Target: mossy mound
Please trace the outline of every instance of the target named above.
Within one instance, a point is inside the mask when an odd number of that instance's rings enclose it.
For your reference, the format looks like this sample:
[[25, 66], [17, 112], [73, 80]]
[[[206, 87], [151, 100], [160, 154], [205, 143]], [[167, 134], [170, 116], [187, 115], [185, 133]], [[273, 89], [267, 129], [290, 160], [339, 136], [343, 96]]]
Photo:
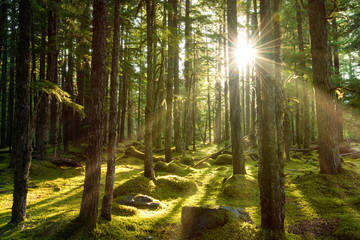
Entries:
[[204, 168], [210, 167], [211, 165], [211, 164], [207, 162], [203, 162], [197, 165], [196, 166], [195, 168], [199, 169]]
[[155, 190], [153, 192], [153, 196], [160, 199], [175, 198], [183, 196], [185, 194], [194, 194], [197, 190], [197, 186], [195, 182], [186, 178], [181, 177], [173, 175], [166, 175], [168, 176], [164, 176], [157, 178], [155, 182], [156, 186]]
[[224, 186], [223, 190], [223, 194], [228, 197], [233, 198], [242, 199], [246, 199], [258, 197], [259, 191], [258, 184], [255, 178], [250, 177], [252, 176], [244, 175], [234, 175], [224, 181], [223, 186]]
[[185, 157], [180, 158], [180, 162], [185, 165], [190, 166], [194, 166], [194, 160], [193, 158], [188, 156], [183, 156]]
[[157, 162], [154, 166], [154, 169], [156, 173], [160, 172], [171, 173], [176, 175], [183, 176], [187, 175], [189, 171], [188, 172], [187, 166], [179, 162], [181, 161], [178, 160], [173, 160], [172, 162], [166, 163], [162, 161]]
[[197, 186], [195, 182], [186, 178], [181, 177], [174, 175], [167, 175], [165, 176], [159, 177], [155, 180], [150, 180], [144, 176], [140, 176], [134, 177], [124, 183], [118, 187], [114, 191], [114, 202], [121, 202], [122, 200], [126, 200], [125, 195], [140, 194], [148, 195], [157, 199], [177, 198], [186, 194], [193, 194], [197, 191]]
[[124, 195], [135, 194], [141, 193], [142, 194], [149, 195], [151, 191], [155, 188], [154, 182], [151, 180], [143, 176], [135, 176], [137, 177], [133, 177], [121, 185], [114, 189], [114, 198]]
[[217, 165], [231, 165], [232, 163], [232, 155], [228, 154], [223, 154], [221, 155], [220, 155], [215, 159], [214, 164]]
[[119, 204], [113, 204], [112, 209], [112, 214], [119, 216], [132, 216], [136, 215], [138, 211], [135, 207], [127, 206]]

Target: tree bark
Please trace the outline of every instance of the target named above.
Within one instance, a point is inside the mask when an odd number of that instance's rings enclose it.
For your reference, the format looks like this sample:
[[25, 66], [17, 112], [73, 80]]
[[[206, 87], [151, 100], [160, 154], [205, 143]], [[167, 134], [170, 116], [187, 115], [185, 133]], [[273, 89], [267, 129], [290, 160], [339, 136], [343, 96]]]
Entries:
[[107, 169], [105, 185], [105, 192], [104, 196], [102, 200], [101, 217], [107, 220], [111, 220], [111, 213], [113, 194], [113, 190], [115, 174], [115, 166], [116, 144], [116, 136], [117, 131], [116, 127], [117, 121], [117, 82], [119, 70], [119, 60], [120, 38], [120, 0], [116, 0], [114, 8], [114, 29], [113, 38], [112, 59], [111, 68], [110, 91], [110, 101], [109, 124], [108, 144], [107, 163]]
[[180, 96], [179, 75], [179, 26], [178, 21], [180, 18], [181, 13], [179, 13], [178, 8], [179, 10], [178, 1], [176, 0], [176, 4], [175, 6], [176, 8], [174, 12], [174, 18], [173, 23], [176, 34], [174, 35], [175, 41], [174, 40], [175, 45], [174, 68], [174, 139], [175, 151], [181, 153], [182, 146], [181, 146], [180, 121], [179, 94]]
[[236, 54], [237, 32], [237, 13], [236, 0], [227, 0], [227, 6], [228, 38], [229, 67], [230, 103], [230, 113], [231, 135], [232, 145], [233, 167], [233, 174], [246, 174], [245, 165], [243, 151], [243, 145], [241, 135], [242, 132], [241, 127], [240, 102], [239, 77], [239, 70], [237, 64], [236, 58]]
[[308, 0], [309, 14], [309, 20], [311, 44], [312, 65], [313, 71], [313, 80], [315, 88], [316, 107], [318, 131], [319, 151], [320, 173], [331, 174], [337, 174], [342, 172], [340, 161], [336, 123], [336, 116], [334, 104], [334, 96], [332, 89], [331, 68], [330, 63], [331, 57], [329, 53], [327, 23], [325, 4], [324, 0]]
[[150, 179], [154, 179], [153, 161], [152, 148], [152, 138], [153, 116], [152, 112], [153, 110], [153, 66], [152, 62], [153, 52], [153, 42], [154, 34], [153, 30], [154, 8], [154, 0], [146, 0], [147, 24], [147, 83], [146, 98], [145, 121], [145, 137], [144, 141], [145, 149], [144, 172], [144, 176]]
[[[3, 45], [2, 58], [2, 62], [1, 69], [2, 67], [1, 78], [1, 82], [0, 80], [1, 88], [0, 86], [1, 92], [1, 122], [0, 147], [2, 148], [6, 146], [6, 133], [7, 131], [6, 124], [7, 94], [7, 73], [8, 69], [7, 65], [8, 51], [8, 30], [7, 32], [8, 27], [7, 20], [4, 24], [4, 29], [0, 32], [3, 36], [2, 35], [3, 41], [2, 39]], [[2, 14], [5, 14], [5, 18], [7, 18], [7, 4], [3, 3], [2, 2], [1, 8], [5, 8], [5, 11], [2, 10]]]
[[100, 186], [101, 166], [101, 160], [103, 141], [104, 100], [105, 96], [106, 68], [106, 38], [107, 0], [94, 0], [93, 5], [93, 32], [92, 47], [91, 80], [91, 104], [87, 112], [89, 122], [88, 149], [88, 155], [86, 161], [86, 168], [83, 194], [80, 212], [80, 222], [83, 227], [89, 229], [95, 229], [98, 215], [98, 207]]
[[15, 92], [16, 97], [15, 108], [15, 120], [14, 137], [12, 145], [12, 157], [15, 163], [13, 202], [11, 222], [18, 223], [23, 221], [25, 216], [28, 186], [29, 171], [31, 162], [32, 143], [32, 137], [29, 136], [29, 103], [30, 95], [29, 91], [30, 77], [30, 46], [31, 24], [31, 0], [19, 0], [19, 39], [17, 65], [16, 87]]
[[[261, 221], [261, 225], [262, 229], [270, 231], [281, 236], [284, 232], [285, 193], [284, 188], [283, 162], [279, 155], [279, 142], [282, 139], [277, 139], [278, 128], [281, 124], [279, 121], [278, 106], [280, 101], [276, 99], [276, 94], [280, 94], [277, 84], [278, 79], [274, 79], [278, 74], [274, 67], [273, 61], [279, 61], [279, 50], [280, 44], [276, 41], [275, 36], [279, 36], [279, 26], [280, 16], [278, 15], [279, 7], [277, 1], [273, 6], [271, 1], [267, 0], [260, 0], [260, 32], [261, 46], [266, 46], [265, 49], [274, 48], [276, 54], [270, 51], [260, 51], [258, 60], [259, 64], [262, 68], [258, 75], [261, 82], [261, 114], [261, 146], [258, 173], [258, 179], [260, 191]], [[274, 21], [276, 25], [274, 33]], [[271, 11], [275, 9], [275, 14]]]
[[191, 78], [190, 80], [191, 74], [190, 75], [191, 61], [191, 51], [190, 47], [191, 37], [191, 25], [190, 12], [191, 0], [186, 0], [185, 3], [185, 58], [184, 67], [185, 89], [185, 98], [184, 109], [183, 140], [183, 155], [184, 157], [188, 148], [188, 141], [190, 137], [190, 136], [188, 129], [189, 119], [190, 114], [189, 110], [190, 98], [190, 86]]

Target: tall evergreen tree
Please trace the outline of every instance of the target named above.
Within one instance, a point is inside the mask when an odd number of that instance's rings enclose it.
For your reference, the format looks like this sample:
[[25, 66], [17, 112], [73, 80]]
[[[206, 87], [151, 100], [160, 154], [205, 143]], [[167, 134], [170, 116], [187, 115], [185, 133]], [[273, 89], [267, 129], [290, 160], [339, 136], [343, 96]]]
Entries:
[[86, 168], [84, 186], [80, 212], [80, 222], [83, 227], [91, 229], [95, 227], [97, 222], [100, 184], [103, 138], [104, 102], [105, 95], [106, 71], [106, 45], [107, 13], [107, 0], [94, 0], [93, 5], [93, 29], [92, 50], [91, 77], [91, 96], [90, 94], [91, 103], [88, 109], [86, 109], [89, 123], [88, 144], [88, 155], [86, 161]]
[[331, 57], [329, 49], [328, 41], [327, 20], [324, 0], [308, 0], [308, 8], [310, 32], [313, 76], [313, 80], [315, 89], [316, 109], [318, 131], [319, 153], [320, 172], [326, 174], [337, 174], [342, 172], [340, 161], [336, 123], [336, 116], [334, 102], [334, 94], [332, 89], [331, 68]]
[[19, 38], [18, 49], [16, 83], [15, 95], [16, 99], [15, 104], [15, 119], [14, 136], [12, 146], [12, 156], [15, 164], [13, 201], [11, 222], [18, 223], [23, 221], [25, 217], [26, 209], [29, 174], [31, 162], [32, 144], [32, 136], [30, 136], [29, 122], [30, 102], [30, 61], [31, 53], [30, 49], [31, 21], [31, 0], [19, 0]]
[[227, 0], [227, 9], [228, 31], [228, 41], [229, 63], [229, 76], [230, 98], [230, 113], [231, 135], [232, 146], [233, 166], [233, 174], [246, 174], [245, 166], [245, 162], [243, 152], [243, 146], [241, 132], [242, 134], [241, 126], [240, 103], [239, 75], [239, 68], [237, 64], [236, 57], [236, 48], [238, 40], [237, 25], [237, 13], [236, 0]]

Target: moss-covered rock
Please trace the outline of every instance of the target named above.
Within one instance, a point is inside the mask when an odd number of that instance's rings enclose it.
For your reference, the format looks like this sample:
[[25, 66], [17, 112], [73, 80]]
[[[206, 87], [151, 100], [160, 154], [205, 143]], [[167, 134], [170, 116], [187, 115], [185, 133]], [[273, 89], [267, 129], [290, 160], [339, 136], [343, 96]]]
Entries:
[[167, 168], [167, 163], [160, 161], [158, 162], [156, 162], [154, 166], [154, 170], [155, 172], [159, 171], [166, 172]]
[[231, 165], [232, 163], [232, 155], [228, 154], [223, 154], [221, 155], [220, 155], [215, 159], [214, 164], [217, 165]]
[[193, 158], [188, 156], [183, 156], [185, 157], [180, 158], [180, 162], [183, 164], [187, 165], [188, 166], [194, 166], [194, 160]]
[[206, 162], [203, 162], [199, 164], [194, 167], [198, 169], [210, 167], [211, 166], [210, 163]]

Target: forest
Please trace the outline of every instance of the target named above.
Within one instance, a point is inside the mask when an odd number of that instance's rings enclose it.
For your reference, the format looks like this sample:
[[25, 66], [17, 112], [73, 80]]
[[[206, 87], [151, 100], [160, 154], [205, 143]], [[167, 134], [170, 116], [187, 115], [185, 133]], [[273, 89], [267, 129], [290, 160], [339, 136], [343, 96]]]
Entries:
[[358, 0], [211, 0], [0, 0], [0, 239], [275, 239], [360, 239], [360, 9]]

